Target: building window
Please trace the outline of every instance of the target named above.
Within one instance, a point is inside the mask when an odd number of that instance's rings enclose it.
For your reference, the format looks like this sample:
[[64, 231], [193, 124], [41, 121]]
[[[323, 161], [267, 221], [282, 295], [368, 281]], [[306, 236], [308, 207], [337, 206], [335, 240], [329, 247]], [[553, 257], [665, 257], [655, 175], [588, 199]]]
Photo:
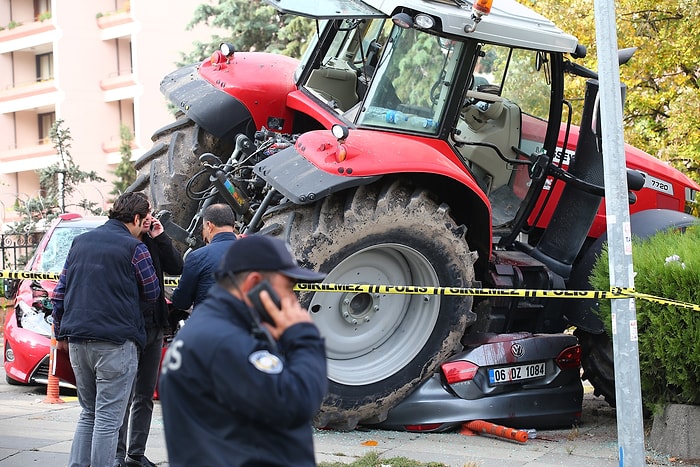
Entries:
[[51, 17], [51, 0], [34, 0], [34, 16], [37, 21], [42, 21]]
[[55, 116], [55, 112], [46, 113], [38, 114], [38, 120], [39, 140], [40, 144], [50, 144], [50, 131], [54, 124], [56, 119]]
[[53, 79], [53, 52], [41, 54], [36, 55], [36, 69], [37, 81], [41, 81]]

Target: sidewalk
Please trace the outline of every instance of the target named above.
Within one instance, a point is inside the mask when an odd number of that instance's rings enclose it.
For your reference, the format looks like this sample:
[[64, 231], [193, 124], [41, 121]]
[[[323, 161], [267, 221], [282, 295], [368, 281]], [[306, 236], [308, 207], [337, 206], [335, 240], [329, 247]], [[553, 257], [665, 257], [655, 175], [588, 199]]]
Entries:
[[[452, 467], [473, 466], [618, 466], [615, 411], [587, 391], [584, 403], [583, 424], [578, 428], [538, 432], [537, 437], [522, 445], [516, 443], [480, 436], [465, 436], [458, 433], [434, 434], [418, 434], [375, 430], [347, 432], [317, 431], [315, 437], [317, 462], [337, 462], [350, 463], [356, 458], [372, 451], [380, 452], [384, 458], [403, 456], [423, 462], [440, 462]], [[0, 370], [0, 467], [53, 466], [66, 466], [75, 425], [80, 409], [76, 397], [62, 396], [64, 404], [48, 404], [41, 402], [45, 397], [45, 387], [10, 386], [5, 382], [4, 371]], [[160, 466], [168, 466], [160, 405], [156, 403], [149, 442], [146, 451], [147, 457]], [[647, 465], [676, 465], [665, 457], [647, 451]]]

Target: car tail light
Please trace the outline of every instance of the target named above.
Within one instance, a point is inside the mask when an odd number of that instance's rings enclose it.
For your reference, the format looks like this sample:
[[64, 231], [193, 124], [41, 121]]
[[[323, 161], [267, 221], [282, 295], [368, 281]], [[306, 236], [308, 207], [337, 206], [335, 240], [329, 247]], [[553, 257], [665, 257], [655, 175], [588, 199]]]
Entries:
[[560, 353], [556, 359], [556, 362], [560, 369], [564, 370], [567, 369], [572, 369], [579, 368], [581, 364], [581, 348], [579, 344], [565, 349]]
[[443, 425], [440, 423], [433, 423], [431, 424], [406, 425], [404, 427], [405, 431], [418, 432], [433, 431], [441, 427]]
[[469, 361], [458, 360], [456, 361], [448, 362], [441, 365], [441, 369], [446, 379], [449, 384], [472, 380], [479, 368], [479, 366]]

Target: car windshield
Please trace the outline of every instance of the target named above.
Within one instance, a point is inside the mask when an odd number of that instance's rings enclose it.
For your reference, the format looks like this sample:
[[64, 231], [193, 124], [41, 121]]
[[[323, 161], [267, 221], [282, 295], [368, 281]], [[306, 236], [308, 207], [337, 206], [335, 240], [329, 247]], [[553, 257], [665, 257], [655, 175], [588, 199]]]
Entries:
[[81, 234], [93, 229], [94, 227], [85, 226], [81, 227], [72, 226], [68, 227], [64, 227], [58, 226], [53, 232], [43, 252], [38, 257], [34, 269], [40, 272], [49, 272], [60, 273], [63, 267], [74, 238]]

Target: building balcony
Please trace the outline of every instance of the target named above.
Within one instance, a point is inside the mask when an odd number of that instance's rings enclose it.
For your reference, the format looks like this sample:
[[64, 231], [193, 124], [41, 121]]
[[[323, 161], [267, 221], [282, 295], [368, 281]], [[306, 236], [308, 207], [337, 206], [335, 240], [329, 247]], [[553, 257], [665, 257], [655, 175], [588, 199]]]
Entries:
[[12, 173], [16, 172], [36, 170], [47, 166], [54, 162], [56, 157], [56, 151], [52, 144], [38, 144], [36, 145], [0, 150], [0, 173]]
[[19, 99], [57, 91], [57, 88], [53, 79], [49, 79], [38, 82], [11, 87], [0, 91], [0, 102]]
[[129, 10], [124, 12], [117, 12], [106, 15], [100, 16], [97, 20], [98, 27], [101, 29], [106, 29], [114, 27], [134, 21]]
[[132, 16], [130, 11], [120, 11], [101, 16], [97, 18], [97, 24], [101, 31], [100, 36], [102, 40], [109, 40], [134, 34], [136, 30], [137, 25]]
[[[101, 143], [103, 153], [107, 156], [107, 163], [112, 165], [120, 163], [122, 158], [121, 149], [121, 137], [115, 136]], [[131, 161], [137, 159], [136, 154], [140, 154], [142, 152], [136, 142], [132, 141], [130, 145], [132, 153]]]
[[55, 26], [52, 20], [48, 19], [43, 21], [35, 21], [20, 25], [11, 29], [7, 28], [0, 31], [0, 53], [7, 53], [28, 48], [38, 45], [53, 42], [57, 33]]
[[0, 31], [0, 42], [10, 41], [56, 29], [53, 22], [49, 20], [43, 21], [35, 21], [17, 26], [11, 29], [7, 28]]
[[117, 138], [113, 138], [109, 140], [102, 142], [102, 149], [105, 154], [120, 153], [121, 140]]
[[108, 77], [100, 81], [100, 87], [103, 91], [107, 91], [115, 89], [128, 87], [130, 86], [134, 86], [137, 84], [132, 73], [125, 73]]
[[56, 101], [55, 93], [57, 93], [58, 89], [54, 80], [48, 80], [10, 87], [0, 90], [0, 114], [20, 111], [49, 105], [53, 105]]
[[103, 91], [103, 98], [105, 102], [113, 102], [118, 100], [133, 99], [139, 94], [139, 89], [141, 88], [136, 81], [134, 75], [129, 73], [111, 76], [100, 81], [100, 87]]

